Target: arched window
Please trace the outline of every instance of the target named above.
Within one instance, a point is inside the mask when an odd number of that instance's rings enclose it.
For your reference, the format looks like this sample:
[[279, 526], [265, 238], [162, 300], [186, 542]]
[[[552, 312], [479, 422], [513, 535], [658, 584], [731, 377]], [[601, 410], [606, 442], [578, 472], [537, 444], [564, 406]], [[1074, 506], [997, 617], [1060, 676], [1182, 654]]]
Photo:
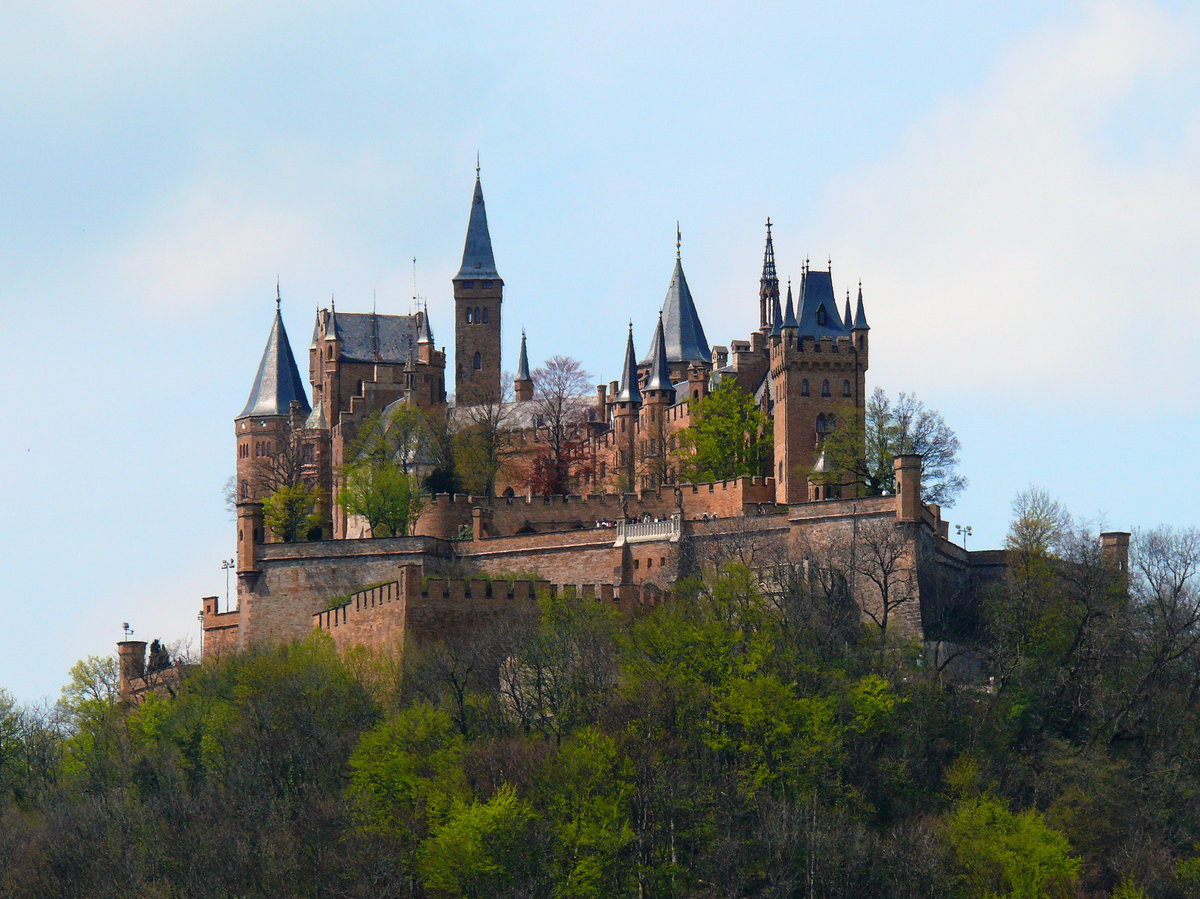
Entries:
[[333, 346], [327, 346], [327, 359], [332, 360], [333, 358], [334, 350]]
[[801, 396], [810, 396], [810, 388], [808, 379], [803, 379], [801, 386]]
[[823, 380], [822, 387], [822, 397], [831, 397], [830, 383], [828, 379], [825, 380]]
[[843, 397], [851, 397], [851, 383], [848, 379], [843, 381], [842, 394]]
[[482, 323], [489, 323], [489, 311], [488, 307], [484, 307], [482, 311]]
[[480, 352], [475, 352], [473, 360], [473, 366], [474, 370], [481, 370], [482, 366], [482, 358]]
[[818, 415], [816, 423], [816, 432], [819, 434], [824, 434], [826, 430], [826, 417], [824, 413]]
[[482, 319], [481, 318], [481, 312], [480, 307], [475, 307], [474, 312], [475, 323], [480, 323]]
[[822, 306], [817, 309], [816, 317], [818, 325], [824, 326], [826, 322], [826, 314], [824, 306]]
[[471, 308], [467, 308], [466, 313], [466, 323], [473, 323], [473, 311]]

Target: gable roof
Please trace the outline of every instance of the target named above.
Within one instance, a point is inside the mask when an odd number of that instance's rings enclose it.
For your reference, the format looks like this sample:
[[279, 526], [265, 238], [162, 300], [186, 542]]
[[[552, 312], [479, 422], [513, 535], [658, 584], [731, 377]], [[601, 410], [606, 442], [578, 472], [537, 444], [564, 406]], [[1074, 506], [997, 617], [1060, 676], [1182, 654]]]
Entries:
[[389, 315], [373, 313], [342, 313], [331, 319], [338, 342], [338, 358], [342, 361], [404, 363], [415, 358], [419, 332], [418, 315]]

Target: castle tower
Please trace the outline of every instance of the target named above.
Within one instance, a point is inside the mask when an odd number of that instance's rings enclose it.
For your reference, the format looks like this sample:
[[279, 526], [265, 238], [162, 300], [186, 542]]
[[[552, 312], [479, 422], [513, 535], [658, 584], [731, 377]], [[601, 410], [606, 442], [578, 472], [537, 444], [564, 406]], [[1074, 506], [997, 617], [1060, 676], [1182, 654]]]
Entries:
[[675, 389], [671, 381], [667, 356], [663, 322], [661, 312], [650, 350], [650, 369], [642, 391], [643, 401], [640, 418], [641, 446], [644, 474], [644, 487], [655, 488], [670, 480], [666, 464], [666, 423], [667, 411], [675, 400]]
[[634, 491], [636, 484], [635, 457], [637, 430], [642, 397], [638, 383], [638, 373], [632, 333], [632, 323], [630, 323], [620, 386], [611, 404], [613, 416], [614, 469], [620, 473], [624, 480], [623, 490]]
[[264, 467], [282, 451], [292, 449], [282, 446], [282, 441], [290, 439], [292, 428], [300, 428], [311, 411], [281, 316], [281, 300], [277, 289], [275, 317], [246, 405], [235, 419], [236, 451], [236, 502], [259, 500], [270, 485], [264, 484]]
[[518, 367], [516, 375], [513, 382], [515, 398], [517, 402], [526, 402], [532, 400], [534, 395], [534, 384], [530, 373], [527, 352], [525, 332], [522, 328], [522, 333]]
[[453, 282], [456, 318], [455, 322], [456, 400], [459, 405], [499, 402], [501, 398], [501, 308], [503, 293], [503, 281], [496, 271], [478, 167], [477, 175], [461, 267]]
[[772, 233], [772, 223], [768, 217], [766, 224], [767, 232], [762, 275], [760, 281], [760, 331], [769, 332], [778, 322], [777, 312], [779, 308], [779, 282], [776, 271]]
[[[777, 503], [802, 503], [810, 499], [809, 478], [819, 461], [821, 443], [843, 415], [862, 415], [865, 407], [865, 376], [867, 368], [865, 312], [862, 317], [863, 329], [848, 328], [837, 306], [830, 272], [805, 269], [800, 291], [799, 310], [784, 316], [784, 327], [770, 336], [771, 386], [774, 402], [774, 448]], [[831, 470], [823, 462], [820, 480], [824, 483], [844, 484], [845, 476]]]

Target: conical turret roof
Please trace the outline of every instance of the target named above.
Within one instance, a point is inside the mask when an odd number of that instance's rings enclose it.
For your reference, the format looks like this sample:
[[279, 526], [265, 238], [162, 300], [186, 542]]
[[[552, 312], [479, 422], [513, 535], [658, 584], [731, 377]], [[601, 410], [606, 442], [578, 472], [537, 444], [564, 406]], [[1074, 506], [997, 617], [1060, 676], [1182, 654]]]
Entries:
[[[710, 346], [707, 340], [683, 271], [680, 258], [677, 257], [670, 284], [662, 308], [665, 344], [668, 362], [702, 362], [711, 363], [712, 359]], [[648, 358], [643, 360], [643, 364], [648, 364], [652, 361]]]
[[673, 391], [673, 387], [670, 377], [667, 355], [662, 315], [660, 315], [650, 349], [650, 367], [647, 380], [644, 389], [648, 391]]
[[853, 327], [856, 330], [870, 330], [865, 313], [861, 283], [859, 285], [857, 301], [857, 307]]
[[433, 344], [433, 338], [431, 326], [429, 320], [428, 310], [426, 305], [420, 314], [420, 320], [418, 329], [417, 344]]
[[480, 179], [477, 175], [461, 267], [454, 280], [499, 278], [494, 259]]
[[797, 327], [797, 319], [794, 304], [791, 284], [789, 280], [787, 295], [787, 300], [783, 323], [783, 327], [793, 328]]
[[519, 357], [518, 368], [514, 380], [519, 381], [532, 381], [527, 354], [526, 337], [524, 329], [522, 329], [522, 334]]
[[293, 354], [289, 343], [278, 302], [274, 320], [245, 408], [237, 417], [284, 415], [289, 413], [292, 401], [299, 403], [301, 412], [306, 415], [311, 411]]
[[630, 324], [627, 339], [627, 343], [620, 387], [619, 391], [614, 401], [621, 403], [642, 403], [642, 398], [638, 383], [638, 367], [636, 359], [632, 334], [632, 324]]

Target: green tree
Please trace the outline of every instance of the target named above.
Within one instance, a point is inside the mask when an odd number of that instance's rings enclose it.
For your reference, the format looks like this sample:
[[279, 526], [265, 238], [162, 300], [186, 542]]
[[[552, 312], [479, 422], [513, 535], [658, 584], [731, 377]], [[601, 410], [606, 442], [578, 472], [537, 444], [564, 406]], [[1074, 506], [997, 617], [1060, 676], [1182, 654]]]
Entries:
[[325, 493], [321, 488], [301, 483], [282, 486], [263, 499], [263, 517], [265, 525], [283, 542], [293, 542], [311, 539], [321, 526], [320, 508], [325, 499]]
[[345, 468], [344, 485], [339, 492], [338, 501], [348, 515], [359, 515], [366, 519], [374, 537], [407, 536], [418, 520], [424, 501], [416, 476], [405, 472], [392, 462], [368, 459], [353, 463]]
[[763, 473], [771, 440], [767, 418], [757, 407], [752, 396], [738, 386], [734, 379], [728, 378], [721, 381], [717, 388], [699, 400], [691, 400], [691, 425], [679, 432], [676, 454], [680, 480], [695, 483], [714, 481], [741, 476], [757, 476]]
[[917, 454], [922, 456], [922, 500], [950, 507], [967, 484], [966, 478], [957, 473], [960, 441], [938, 412], [928, 408], [914, 395], [902, 393], [893, 401], [881, 388], [877, 388], [866, 403], [864, 414], [851, 405], [844, 405], [837, 414], [835, 428], [828, 433], [823, 444], [827, 461], [836, 471], [843, 473], [862, 486], [869, 496], [895, 491], [894, 459], [898, 455]]
[[966, 797], [958, 802], [947, 818], [945, 832], [947, 842], [953, 853], [966, 894], [972, 896], [1007, 897], [1014, 899], [1040, 899], [1044, 897], [1073, 897], [1082, 861], [1073, 855], [1066, 837], [1046, 824], [1041, 814], [1033, 809], [1013, 814], [1005, 802], [995, 796]]

